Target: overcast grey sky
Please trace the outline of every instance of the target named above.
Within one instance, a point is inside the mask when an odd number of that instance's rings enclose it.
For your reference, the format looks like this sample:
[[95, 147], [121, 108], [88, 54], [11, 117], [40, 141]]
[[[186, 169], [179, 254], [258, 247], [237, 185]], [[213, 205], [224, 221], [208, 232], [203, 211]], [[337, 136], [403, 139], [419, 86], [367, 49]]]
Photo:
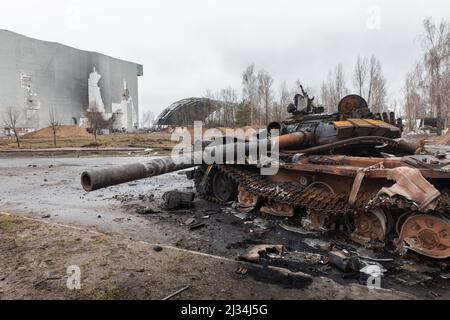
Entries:
[[69, 1], [47, 0], [22, 0], [18, 1], [2, 1], [0, 8], [0, 27], [35, 38], [63, 43], [77, 48], [94, 51], [144, 64], [144, 74], [139, 83], [141, 112], [149, 109], [156, 114], [176, 100], [193, 96], [202, 96], [207, 88], [215, 91], [231, 85], [240, 93], [241, 73], [250, 63], [255, 63], [257, 68], [265, 68], [275, 79], [275, 89], [285, 80], [291, 88], [295, 80], [299, 79], [317, 92], [329, 69], [339, 63], [343, 64], [349, 85], [352, 68], [358, 54], [367, 55], [375, 54], [381, 61], [388, 83], [391, 96], [400, 94], [405, 73], [411, 69], [420, 55], [421, 44], [418, 37], [422, 32], [422, 20], [429, 15], [438, 20], [450, 17], [450, 0], [401, 0], [397, 1], [371, 0], [326, 1], [318, 0], [300, 1], [222, 0], [156, 1], [134, 0], [119, 1], [111, 0], [73, 0]]

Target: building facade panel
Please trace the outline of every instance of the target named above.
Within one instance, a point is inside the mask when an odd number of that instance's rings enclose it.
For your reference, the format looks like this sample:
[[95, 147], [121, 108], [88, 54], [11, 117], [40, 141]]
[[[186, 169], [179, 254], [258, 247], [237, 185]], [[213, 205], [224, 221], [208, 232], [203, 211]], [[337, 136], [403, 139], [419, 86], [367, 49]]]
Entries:
[[[112, 113], [112, 103], [122, 103], [125, 82], [134, 106], [136, 117], [139, 113], [138, 92], [138, 76], [142, 74], [142, 66], [135, 63], [117, 59], [99, 53], [80, 50], [56, 43], [37, 40], [4, 30], [0, 30], [0, 119], [8, 107], [13, 107], [21, 110], [21, 126], [31, 126], [36, 129], [48, 126], [49, 110], [55, 109], [62, 123], [67, 124], [79, 123], [89, 106], [88, 87], [88, 78], [94, 69], [102, 76], [98, 84], [106, 113]], [[28, 120], [27, 111], [30, 104], [29, 100], [30, 92], [38, 103], [40, 108], [33, 112], [32, 121]], [[128, 121], [129, 129], [138, 123], [138, 118]]]

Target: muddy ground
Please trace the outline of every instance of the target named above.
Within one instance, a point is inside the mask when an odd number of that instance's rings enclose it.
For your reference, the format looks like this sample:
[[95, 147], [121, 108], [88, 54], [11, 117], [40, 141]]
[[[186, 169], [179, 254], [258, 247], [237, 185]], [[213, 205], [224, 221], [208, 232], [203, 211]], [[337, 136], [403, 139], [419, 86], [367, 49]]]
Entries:
[[[301, 272], [294, 273], [284, 269], [241, 263], [236, 261], [166, 246], [156, 247], [146, 242], [129, 240], [115, 235], [107, 235], [39, 221], [25, 219], [22, 217], [0, 214], [0, 248], [3, 257], [0, 261], [0, 299], [162, 299], [182, 288], [189, 288], [173, 298], [175, 299], [349, 299], [357, 297], [361, 299], [373, 299], [412, 298], [408, 295], [387, 290], [370, 291], [365, 287], [357, 285], [343, 286], [327, 278], [313, 277]], [[78, 266], [80, 270], [80, 290], [71, 290], [67, 285], [69, 277], [67, 267]], [[243, 274], [235, 271], [242, 268], [247, 271]]]
[[[231, 205], [222, 207], [196, 198], [195, 208], [171, 212], [160, 209], [162, 193], [171, 190], [193, 191], [193, 183], [185, 178], [184, 173], [174, 173], [113, 187], [87, 194], [82, 189], [79, 183], [79, 176], [83, 169], [143, 161], [149, 158], [91, 157], [81, 158], [0, 158], [0, 178], [5, 182], [0, 185], [0, 210], [18, 215], [0, 222], [1, 254], [0, 298], [129, 298], [158, 299], [186, 285], [192, 286], [176, 298], [229, 298], [320, 299], [401, 298], [450, 299], [448, 261], [435, 262], [412, 253], [402, 258], [391, 252], [367, 251], [334, 235], [299, 234], [283, 229], [279, 220], [257, 215], [237, 216]], [[329, 246], [356, 252], [363, 256], [388, 260], [379, 263], [388, 271], [383, 275], [381, 286], [386, 290], [367, 290], [366, 285], [367, 275], [360, 272], [343, 274], [327, 262]], [[242, 263], [234, 260], [254, 244], [283, 244], [288, 251], [282, 257], [272, 256], [263, 258], [261, 267], [244, 264], [247, 274], [237, 274], [236, 270]], [[85, 275], [83, 290], [74, 292], [65, 287], [67, 265], [80, 265]], [[190, 231], [187, 224], [192, 218], [206, 226]], [[165, 247], [160, 253], [152, 249], [155, 244]], [[21, 222], [21, 217], [27, 217], [38, 220]]]

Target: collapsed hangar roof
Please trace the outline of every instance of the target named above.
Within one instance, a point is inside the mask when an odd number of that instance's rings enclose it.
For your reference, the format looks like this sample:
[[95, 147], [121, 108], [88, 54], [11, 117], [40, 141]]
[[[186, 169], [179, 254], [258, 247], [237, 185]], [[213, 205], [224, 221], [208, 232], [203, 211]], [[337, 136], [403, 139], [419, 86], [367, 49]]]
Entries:
[[221, 101], [204, 98], [185, 98], [174, 103], [160, 113], [155, 122], [157, 126], [186, 126], [193, 125], [194, 121], [203, 121], [212, 113], [221, 108]]

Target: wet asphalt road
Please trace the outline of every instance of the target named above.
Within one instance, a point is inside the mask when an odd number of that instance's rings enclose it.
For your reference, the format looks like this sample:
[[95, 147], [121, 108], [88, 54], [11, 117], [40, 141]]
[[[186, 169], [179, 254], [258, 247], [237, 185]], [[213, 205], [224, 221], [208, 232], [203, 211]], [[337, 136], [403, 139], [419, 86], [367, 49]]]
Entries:
[[111, 166], [149, 160], [149, 158], [139, 157], [97, 157], [95, 158], [10, 158], [0, 159], [0, 211], [22, 214], [28, 216], [40, 218], [45, 217], [56, 222], [83, 227], [95, 228], [102, 232], [111, 232], [124, 234], [151, 242], [164, 242], [166, 232], [153, 228], [149, 233], [148, 220], [137, 215], [130, 216], [130, 213], [122, 208], [119, 201], [112, 199], [116, 195], [126, 193], [140, 194], [154, 193], [160, 196], [163, 192], [177, 188], [182, 189], [192, 186], [192, 182], [188, 180], [184, 176], [174, 173], [108, 188], [87, 194], [82, 188], [80, 182], [80, 175], [85, 169]]
[[[83, 171], [90, 168], [98, 168], [150, 160], [144, 157], [125, 158], [117, 157], [97, 157], [95, 158], [32, 158], [0, 159], [0, 178], [7, 183], [0, 184], [0, 211], [20, 214], [37, 218], [44, 218], [56, 222], [79, 227], [93, 228], [104, 233], [117, 233], [133, 239], [186, 248], [230, 257], [235, 256], [240, 249], [246, 249], [249, 244], [262, 242], [272, 243], [281, 242], [296, 249], [304, 246], [295, 234], [280, 230], [273, 232], [269, 229], [263, 230], [236, 217], [234, 211], [229, 207], [222, 207], [196, 198], [194, 208], [172, 212], [166, 212], [160, 208], [162, 195], [167, 191], [176, 190], [193, 192], [193, 182], [187, 179], [183, 172], [176, 172], [123, 184], [87, 193], [80, 186], [80, 176]], [[184, 222], [196, 218], [196, 222], [204, 222], [206, 227], [191, 232]], [[137, 213], [138, 209], [143, 207], [152, 209], [155, 213], [143, 215]]]

